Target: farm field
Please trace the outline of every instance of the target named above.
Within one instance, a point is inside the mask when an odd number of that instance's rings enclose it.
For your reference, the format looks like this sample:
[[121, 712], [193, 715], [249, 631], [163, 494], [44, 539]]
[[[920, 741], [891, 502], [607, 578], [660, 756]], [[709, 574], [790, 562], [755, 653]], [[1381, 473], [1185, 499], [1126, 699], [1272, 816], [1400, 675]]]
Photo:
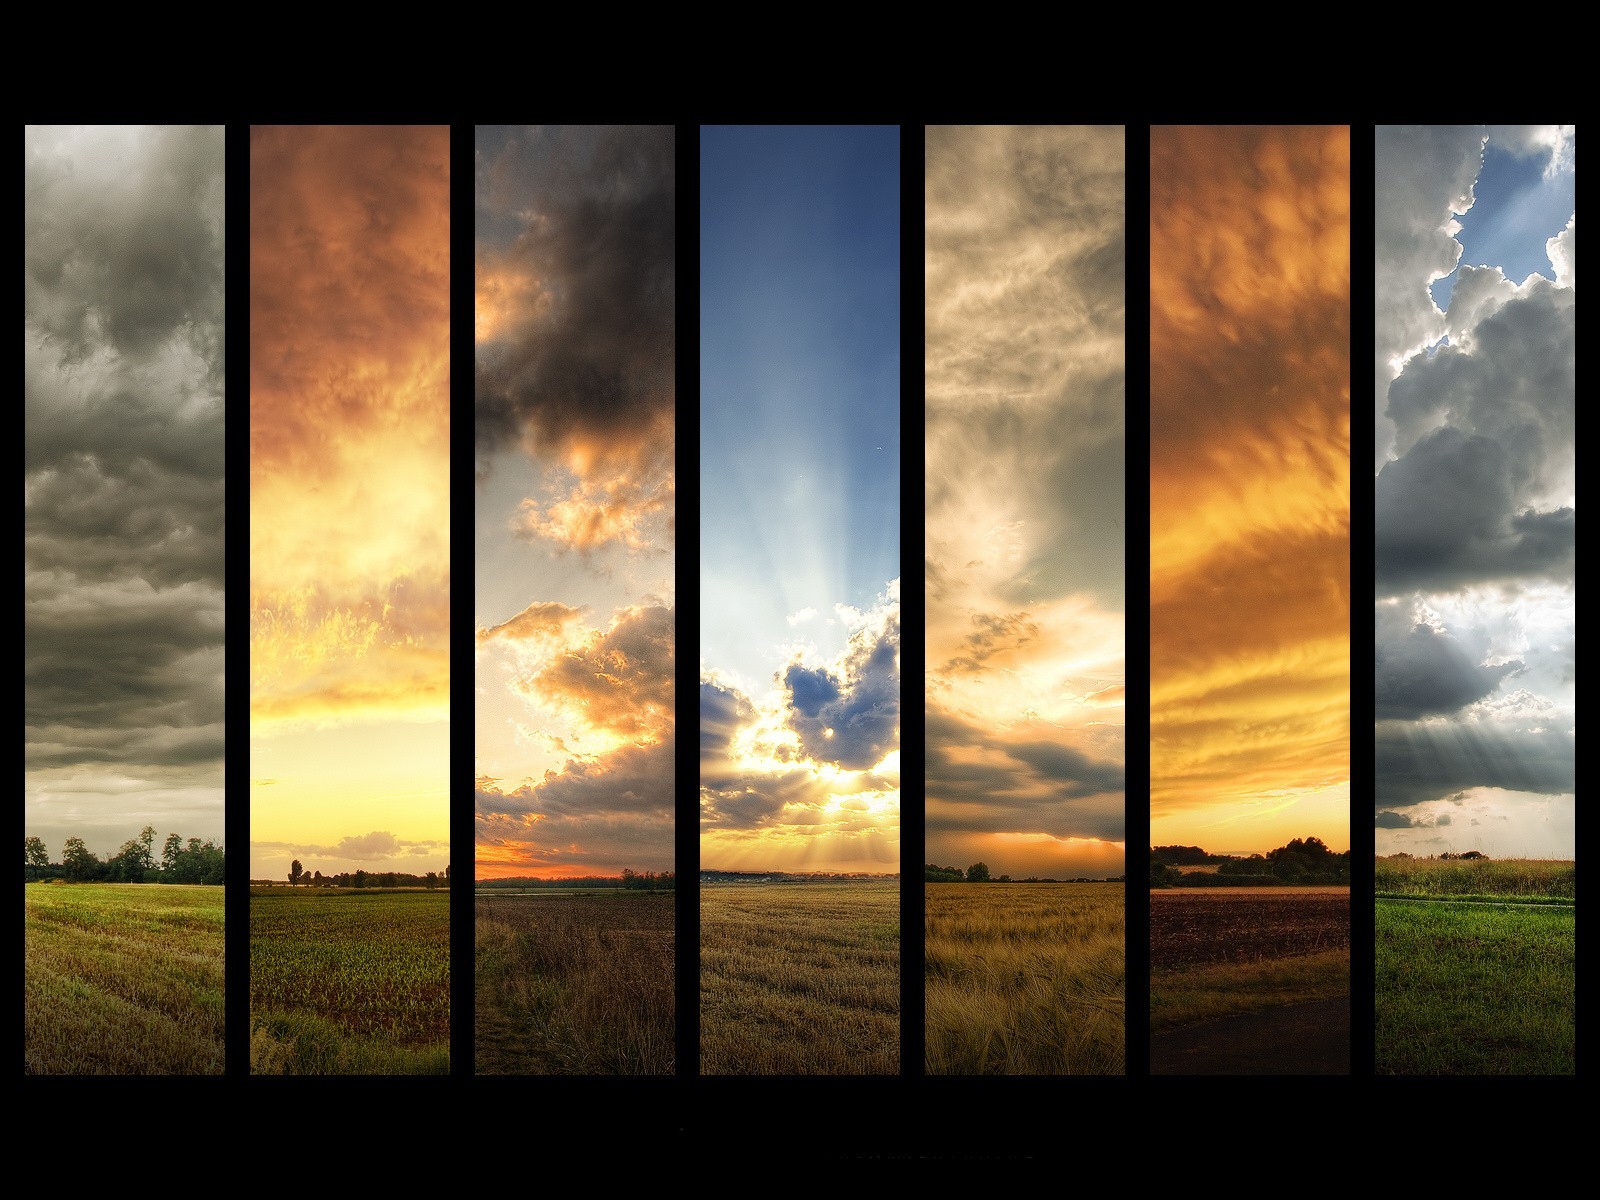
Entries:
[[194, 885], [25, 883], [25, 1074], [208, 1075], [224, 1071], [224, 895], [222, 887]]
[[449, 892], [273, 888], [251, 888], [250, 1053], [252, 1072], [270, 1074], [432, 1074], [448, 1072], [450, 1027]]
[[1238, 889], [1165, 889], [1150, 893], [1151, 1033], [1245, 1012], [1349, 995], [1349, 888], [1344, 886], [1283, 887]]
[[1569, 861], [1521, 860], [1450, 860], [1381, 858], [1376, 861], [1375, 964], [1375, 1070], [1382, 1075], [1562, 1075], [1575, 1073], [1575, 864]]
[[700, 1049], [702, 1073], [710, 1075], [891, 1075], [899, 1071], [899, 885], [897, 881], [726, 884], [701, 889]]
[[1375, 893], [1381, 897], [1448, 897], [1456, 899], [1511, 899], [1552, 903], [1572, 903], [1575, 899], [1575, 863], [1569, 860], [1400, 858], [1379, 856], [1375, 863]]
[[510, 895], [480, 892], [475, 901], [475, 1073], [488, 1074], [671, 1075], [675, 1068], [674, 893], [613, 890], [576, 893], [549, 891]]
[[926, 1068], [929, 1074], [1122, 1074], [1125, 1069], [1125, 886], [1111, 883], [1018, 884], [987, 883], [930, 883], [926, 895]]

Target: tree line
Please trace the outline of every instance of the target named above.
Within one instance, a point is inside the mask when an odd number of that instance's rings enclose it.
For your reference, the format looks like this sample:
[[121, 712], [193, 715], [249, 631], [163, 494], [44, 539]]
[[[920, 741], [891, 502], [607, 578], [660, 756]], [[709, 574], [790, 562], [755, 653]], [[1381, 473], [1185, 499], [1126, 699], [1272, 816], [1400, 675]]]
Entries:
[[[1268, 884], [1348, 884], [1350, 880], [1350, 852], [1332, 852], [1320, 838], [1313, 836], [1305, 839], [1297, 838], [1264, 854], [1236, 855], [1209, 854], [1198, 846], [1164, 846], [1151, 848], [1150, 886], [1244, 886]], [[1216, 873], [1182, 871], [1181, 866], [1217, 865]]]
[[443, 885], [448, 887], [451, 877], [451, 867], [447, 864], [442, 872], [431, 871], [421, 874], [398, 872], [369, 872], [363, 869], [326, 875], [319, 870], [307, 872], [300, 860], [294, 859], [288, 873], [288, 882], [291, 887], [298, 886], [348, 888], [374, 888], [423, 887], [431, 890]]
[[51, 862], [44, 841], [36, 836], [25, 836], [25, 881], [116, 882], [142, 883], [223, 884], [225, 876], [225, 852], [211, 840], [192, 837], [185, 840], [176, 833], [167, 834], [159, 859], [155, 852], [156, 829], [147, 825], [137, 837], [129, 839], [116, 853], [103, 860], [87, 848], [81, 837], [67, 838], [60, 862]]

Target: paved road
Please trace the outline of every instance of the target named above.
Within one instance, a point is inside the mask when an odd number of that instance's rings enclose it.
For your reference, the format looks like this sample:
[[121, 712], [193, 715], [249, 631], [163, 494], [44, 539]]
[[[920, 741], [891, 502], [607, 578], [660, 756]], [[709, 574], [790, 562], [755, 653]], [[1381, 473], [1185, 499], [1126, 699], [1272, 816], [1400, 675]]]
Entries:
[[1272, 1008], [1258, 1013], [1244, 1014], [1156, 1035], [1151, 1042], [1151, 1074], [1159, 1075], [1344, 1075], [1350, 1072], [1350, 1000], [1344, 997]]

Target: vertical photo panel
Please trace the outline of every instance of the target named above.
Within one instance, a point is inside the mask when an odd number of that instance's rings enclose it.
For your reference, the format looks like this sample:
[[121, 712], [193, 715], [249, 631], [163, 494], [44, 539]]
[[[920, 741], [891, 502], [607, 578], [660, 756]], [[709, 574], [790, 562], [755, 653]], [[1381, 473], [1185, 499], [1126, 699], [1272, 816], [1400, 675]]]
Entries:
[[876, 1075], [900, 1071], [900, 195], [898, 126], [703, 128], [700, 132], [701, 459], [700, 766], [700, 1070], [707, 1075]]
[[1150, 776], [1150, 1056], [1154, 1074], [1344, 1074], [1350, 1070], [1350, 141], [1347, 127], [1155, 127], [1150, 133]]
[[253, 127], [250, 132], [250, 1062], [252, 1072], [271, 1074], [431, 1074], [448, 1072], [451, 1010], [449, 955], [449, 479], [449, 131], [447, 127]]
[[59, 1075], [219, 1075], [224, 1071], [224, 547], [225, 135], [221, 126], [26, 127], [24, 140], [25, 778], [25, 1073]]
[[928, 1074], [1122, 1074], [1125, 1068], [1125, 147], [1122, 127], [930, 127], [926, 133], [926, 510], [927, 532], [926, 1067]]
[[674, 912], [675, 686], [675, 134], [671, 126], [477, 128], [474, 183], [475, 623], [475, 1071], [480, 1074], [671, 1075], [676, 1067]]
[[1575, 1073], [1575, 134], [1572, 126], [1379, 126], [1376, 131], [1375, 206], [1374, 716], [1376, 1072], [1413, 1075], [1553, 1075]]

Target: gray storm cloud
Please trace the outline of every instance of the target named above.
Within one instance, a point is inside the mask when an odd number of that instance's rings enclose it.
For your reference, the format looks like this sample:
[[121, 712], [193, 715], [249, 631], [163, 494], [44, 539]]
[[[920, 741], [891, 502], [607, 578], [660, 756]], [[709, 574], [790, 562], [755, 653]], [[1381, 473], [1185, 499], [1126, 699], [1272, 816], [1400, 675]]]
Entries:
[[[183, 788], [219, 789], [222, 771], [224, 511], [224, 134], [221, 127], [30, 127], [25, 134], [24, 370], [26, 763], [29, 774], [30, 820], [56, 827], [89, 821], [114, 832], [122, 811], [130, 833], [157, 815], [113, 787], [116, 776], [146, 778], [160, 810], [183, 804]], [[221, 803], [215, 797], [200, 823], [188, 807], [186, 834], [220, 835]], [[108, 781], [101, 791], [68, 791], [63, 782], [84, 771], [98, 772]], [[47, 813], [33, 804], [43, 788], [53, 797]]]
[[479, 128], [480, 271], [505, 268], [524, 272], [544, 299], [513, 315], [507, 335], [479, 345], [475, 359], [475, 433], [481, 453], [527, 438], [541, 452], [558, 454], [578, 447], [648, 457], [662, 429], [670, 435], [674, 407], [675, 133], [670, 125], [580, 129]]

